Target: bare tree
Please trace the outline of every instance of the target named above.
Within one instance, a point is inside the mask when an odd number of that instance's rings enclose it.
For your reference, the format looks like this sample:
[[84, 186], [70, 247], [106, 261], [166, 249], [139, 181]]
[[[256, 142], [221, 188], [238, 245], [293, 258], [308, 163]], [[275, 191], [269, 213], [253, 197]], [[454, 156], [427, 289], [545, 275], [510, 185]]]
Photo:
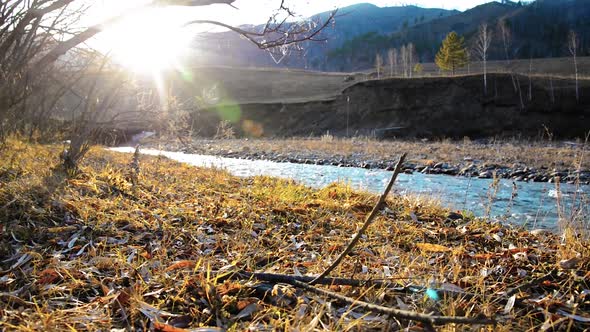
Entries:
[[408, 75], [407, 76], [408, 57], [406, 45], [402, 45], [400, 52], [402, 75], [403, 77], [407, 77]]
[[[305, 41], [323, 41], [317, 38], [320, 32], [330, 25], [334, 20], [337, 10], [332, 11], [326, 20], [320, 21], [306, 20], [293, 22], [289, 20], [296, 18], [296, 14], [282, 0], [277, 10], [270, 17], [261, 30], [249, 30], [237, 27], [216, 20], [194, 20], [186, 23], [187, 26], [196, 24], [213, 25], [221, 27], [237, 33], [251, 42], [261, 49], [273, 51], [277, 50], [281, 53], [285, 52], [290, 45], [296, 46]], [[103, 30], [105, 26], [121, 20], [130, 13], [138, 9], [135, 8], [106, 22], [90, 27], [82, 32], [59, 44], [34, 65], [34, 69], [38, 70], [52, 63], [60, 56], [64, 54], [70, 49], [87, 40]], [[163, 5], [206, 6], [214, 4], [226, 4], [231, 6], [235, 0], [156, 0], [143, 6]], [[55, 3], [69, 3], [74, 0], [60, 0]]]
[[501, 36], [503, 44], [503, 48], [505, 57], [505, 60], [510, 60], [509, 54], [508, 50], [511, 45], [511, 32], [507, 22], [505, 19], [502, 19], [498, 21], [498, 26]]
[[392, 77], [397, 74], [397, 72], [398, 52], [396, 48], [393, 48], [388, 50], [388, 63], [390, 71], [389, 75]]
[[383, 65], [383, 61], [382, 56], [378, 53], [377, 52], [375, 59], [375, 64], [378, 80], [381, 76], [381, 73]]
[[472, 57], [471, 51], [467, 48], [465, 51], [465, 52], [467, 59], [467, 73], [468, 75], [472, 72], [470, 72], [470, 68]]
[[[16, 109], [28, 107], [27, 100], [33, 94], [37, 93], [41, 82], [50, 78], [50, 73], [56, 66], [57, 60], [65, 55], [112, 24], [124, 19], [128, 15], [145, 7], [174, 5], [193, 6], [207, 6], [215, 4], [231, 5], [236, 0], [155, 0], [129, 10], [122, 14], [99, 24], [83, 29], [74, 29], [74, 20], [84, 15], [87, 2], [80, 0], [10, 0], [0, 2], [0, 142], [19, 114]], [[218, 21], [208, 20], [195, 20], [186, 24], [195, 24], [216, 25], [237, 33], [259, 47], [272, 53], [285, 54], [293, 48], [297, 49], [303, 41], [321, 41], [320, 32], [334, 22], [335, 10], [323, 21], [307, 20], [296, 20], [296, 15], [284, 2], [277, 0], [280, 4], [273, 13], [263, 28], [250, 30], [236, 27]]]
[[[509, 55], [509, 48], [511, 47], [512, 39], [511, 31], [505, 18], [498, 21], [498, 27], [502, 38], [504, 54], [505, 55], [505, 59], [508, 63], [508, 67], [511, 67], [511, 58]], [[511, 68], [510, 73], [513, 85], [514, 91], [517, 92], [517, 84], [513, 73]]]
[[409, 75], [408, 75], [411, 79], [413, 70], [414, 64], [415, 52], [415, 48], [412, 42], [406, 45], [407, 59], [407, 63]]
[[484, 92], [487, 95], [487, 66], [488, 50], [491, 44], [492, 38], [492, 31], [488, 29], [488, 23], [482, 23], [479, 27], [476, 42], [474, 49], [476, 53], [482, 61], [483, 65]]
[[573, 31], [573, 30], [569, 32], [568, 37], [568, 49], [573, 59], [575, 74], [575, 83], [576, 101], [579, 101], [579, 92], [578, 79], [577, 56], [577, 50], [579, 47], [579, 39], [575, 31]]

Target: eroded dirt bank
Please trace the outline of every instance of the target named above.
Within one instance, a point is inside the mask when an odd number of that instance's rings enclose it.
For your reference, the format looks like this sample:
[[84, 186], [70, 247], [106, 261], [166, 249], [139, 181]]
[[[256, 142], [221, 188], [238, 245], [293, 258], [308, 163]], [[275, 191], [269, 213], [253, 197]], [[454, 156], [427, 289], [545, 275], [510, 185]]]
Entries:
[[215, 136], [219, 121], [228, 117], [228, 113], [238, 113], [229, 116], [237, 136], [287, 137], [292, 136], [318, 136], [328, 132], [337, 136], [356, 135], [371, 135], [379, 138], [400, 137], [443, 137], [460, 138], [467, 136], [472, 138], [496, 136], [514, 136], [537, 137], [548, 134], [554, 137], [583, 137], [590, 129], [590, 80], [579, 81], [579, 97], [577, 101], [574, 80], [539, 77], [512, 76], [508, 74], [489, 74], [487, 92], [484, 92], [482, 75], [450, 77], [375, 80], [360, 82], [347, 88], [336, 99], [293, 103], [254, 103], [212, 108], [194, 113], [193, 120], [194, 129], [200, 136]]

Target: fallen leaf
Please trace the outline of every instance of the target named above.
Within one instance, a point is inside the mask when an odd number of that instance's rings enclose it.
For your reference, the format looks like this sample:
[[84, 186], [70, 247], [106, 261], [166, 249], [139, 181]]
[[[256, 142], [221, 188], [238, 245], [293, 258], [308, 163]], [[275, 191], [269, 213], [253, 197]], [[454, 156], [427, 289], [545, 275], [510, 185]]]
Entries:
[[258, 306], [257, 303], [253, 303], [247, 306], [237, 314], [234, 318], [235, 320], [239, 320], [241, 319], [250, 317], [254, 313], [258, 310]]
[[154, 320], [152, 321], [154, 328], [155, 331], [168, 332], [185, 332], [190, 331], [182, 328], [175, 327], [171, 325], [157, 321], [158, 320]]
[[512, 295], [508, 300], [505, 306], [504, 310], [504, 314], [507, 315], [508, 315], [514, 306], [516, 297], [516, 295]]
[[580, 259], [580, 258], [575, 257], [570, 259], [565, 260], [561, 260], [559, 263], [559, 267], [560, 267], [564, 269], [572, 269], [576, 267], [581, 260]]
[[190, 268], [194, 268], [196, 265], [195, 261], [189, 260], [182, 260], [184, 261], [179, 261], [174, 263], [167, 268], [166, 269], [167, 272], [172, 271], [177, 269]]
[[417, 243], [416, 246], [421, 250], [425, 252], [447, 252], [452, 251], [452, 249], [441, 245], [436, 244], [424, 243]]

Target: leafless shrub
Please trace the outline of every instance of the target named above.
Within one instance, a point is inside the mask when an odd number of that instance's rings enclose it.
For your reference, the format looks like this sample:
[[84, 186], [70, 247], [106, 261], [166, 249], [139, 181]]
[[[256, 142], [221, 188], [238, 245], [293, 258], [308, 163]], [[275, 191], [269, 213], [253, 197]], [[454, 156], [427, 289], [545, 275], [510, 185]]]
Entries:
[[[79, 161], [84, 157], [91, 145], [95, 143], [107, 127], [112, 127], [117, 119], [122, 113], [115, 113], [108, 118], [114, 107], [120, 100], [122, 90], [121, 87], [125, 82], [124, 75], [120, 72], [109, 72], [108, 80], [98, 82], [103, 78], [105, 67], [109, 62], [108, 56], [104, 56], [101, 64], [97, 71], [93, 73], [93, 79], [85, 90], [77, 93], [78, 96], [82, 96], [80, 113], [77, 111], [77, 107], [72, 109], [73, 119], [70, 124], [69, 135], [70, 143], [67, 149], [64, 150], [61, 156], [64, 168], [71, 173], [77, 170]], [[77, 88], [85, 86], [80, 84]]]
[[216, 133], [214, 137], [216, 139], [230, 139], [235, 138], [235, 132], [233, 127], [230, 121], [225, 120], [221, 120], [223, 121], [220, 121], [217, 127]]
[[575, 83], [576, 101], [579, 101], [579, 97], [578, 76], [577, 55], [577, 51], [579, 47], [580, 42], [578, 37], [575, 31], [570, 31], [568, 35], [568, 49], [573, 59], [575, 74]]

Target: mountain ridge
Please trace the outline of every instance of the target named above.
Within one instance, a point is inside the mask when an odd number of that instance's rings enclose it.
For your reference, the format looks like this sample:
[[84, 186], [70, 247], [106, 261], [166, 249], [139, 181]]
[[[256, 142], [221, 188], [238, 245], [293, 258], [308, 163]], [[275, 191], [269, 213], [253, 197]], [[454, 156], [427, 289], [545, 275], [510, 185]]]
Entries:
[[[420, 62], [432, 62], [442, 40], [451, 30], [465, 36], [467, 46], [473, 45], [478, 26], [485, 21], [493, 31], [494, 37], [489, 59], [505, 60], [506, 54], [500, 40], [498, 23], [504, 19], [511, 31], [511, 41], [509, 58], [537, 58], [567, 56], [566, 37], [570, 28], [579, 32], [581, 45], [580, 55], [588, 54], [590, 42], [590, 6], [584, 6], [585, 0], [556, 1], [552, 0], [538, 0], [526, 5], [512, 2], [500, 3], [495, 1], [476, 6], [463, 12], [436, 8], [423, 8], [414, 6], [381, 7], [366, 3], [360, 3], [340, 9], [335, 24], [322, 32], [319, 37], [326, 42], [306, 42], [302, 44], [303, 52], [292, 52], [279, 61], [233, 33], [227, 32], [208, 34], [194, 43], [194, 47], [199, 50], [199, 58], [195, 60], [200, 64], [264, 67], [296, 68], [325, 71], [357, 71], [372, 68], [376, 54], [381, 54], [384, 58], [388, 49], [397, 48], [411, 42], [416, 46], [417, 58]], [[311, 19], [325, 19], [330, 12], [324, 12], [312, 15]]]

